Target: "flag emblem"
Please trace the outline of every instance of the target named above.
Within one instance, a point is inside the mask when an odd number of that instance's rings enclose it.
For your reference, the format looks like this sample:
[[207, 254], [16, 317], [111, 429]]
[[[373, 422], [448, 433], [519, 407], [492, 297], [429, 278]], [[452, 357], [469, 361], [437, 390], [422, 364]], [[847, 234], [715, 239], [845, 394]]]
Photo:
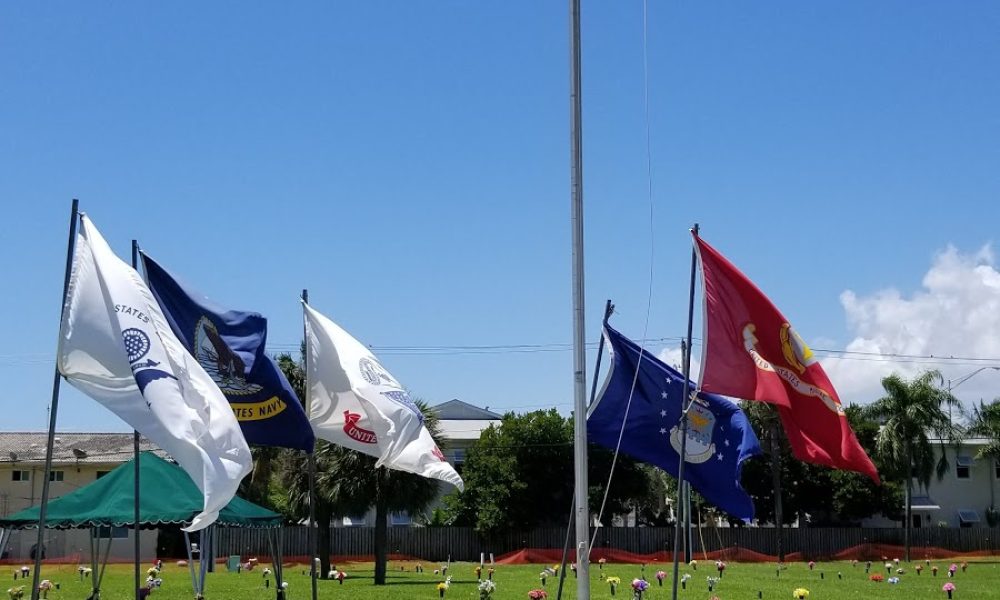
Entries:
[[148, 354], [150, 347], [150, 340], [147, 334], [141, 330], [136, 328], [127, 328], [122, 333], [122, 338], [126, 350], [129, 363], [134, 363]]
[[[685, 448], [685, 462], [689, 463], [698, 464], [708, 461], [715, 453], [715, 446], [713, 439], [717, 419], [714, 413], [699, 400], [694, 399], [688, 412], [688, 421], [687, 442]], [[670, 442], [675, 451], [680, 453], [681, 445], [681, 431], [679, 425], [675, 425], [670, 432]]]
[[196, 352], [196, 358], [212, 379], [226, 396], [242, 396], [256, 394], [263, 389], [261, 385], [246, 382], [246, 367], [244, 361], [228, 345], [219, 333], [215, 324], [207, 316], [202, 316], [198, 321], [195, 328], [194, 345]]
[[377, 435], [372, 431], [362, 428], [357, 425], [362, 415], [346, 411], [344, 413], [345, 421], [343, 429], [346, 434], [352, 439], [359, 442], [367, 444], [377, 444]]
[[784, 323], [779, 332], [783, 356], [789, 367], [777, 365], [762, 356], [758, 349], [759, 341], [755, 334], [756, 328], [753, 323], [748, 323], [743, 329], [744, 348], [750, 354], [757, 369], [762, 371], [775, 373], [799, 393], [805, 396], [818, 398], [829, 410], [843, 417], [846, 413], [839, 400], [820, 387], [806, 382], [800, 376], [806, 373], [806, 367], [814, 363], [812, 352], [788, 323]]

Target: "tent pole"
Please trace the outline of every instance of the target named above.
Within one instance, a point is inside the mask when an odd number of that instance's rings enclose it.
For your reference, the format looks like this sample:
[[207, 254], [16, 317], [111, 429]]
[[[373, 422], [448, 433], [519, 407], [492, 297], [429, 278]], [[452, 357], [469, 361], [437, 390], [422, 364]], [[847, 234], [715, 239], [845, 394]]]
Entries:
[[278, 527], [270, 529], [268, 537], [271, 548], [272, 564], [274, 571], [276, 583], [276, 600], [283, 600], [283, 590], [281, 585], [283, 580], [281, 551], [282, 541], [282, 527], [280, 524]]
[[203, 529], [200, 538], [200, 554], [199, 577], [196, 599], [200, 600], [204, 595], [205, 583], [208, 569], [208, 565], [212, 560], [211, 546], [212, 542], [213, 532], [215, 525], [213, 524]]
[[188, 560], [189, 571], [192, 582], [192, 586], [196, 596], [200, 594], [194, 569], [193, 559], [193, 555], [189, 532], [184, 531], [184, 537]]
[[[109, 557], [111, 546], [113, 542], [113, 527], [109, 526], [108, 529], [109, 535], [102, 562], [99, 576], [97, 580], [96, 590], [98, 599], [100, 596], [100, 589]], [[100, 537], [98, 537], [98, 551], [100, 548]], [[101, 530], [98, 527], [98, 536]]]
[[[140, 449], [140, 433], [134, 429], [133, 436], [134, 472], [134, 497], [133, 501], [134, 515], [134, 587], [135, 600], [139, 600], [141, 581], [140, 554], [141, 550], [140, 531], [140, 459], [139, 455]], [[133, 270], [138, 268], [138, 240], [132, 239], [131, 258]]]
[[98, 551], [95, 546], [96, 534], [96, 529], [91, 526], [90, 537], [90, 547], [91, 569], [92, 588], [96, 588], [95, 584], [97, 575], [97, 559]]
[[8, 528], [0, 529], [0, 557], [2, 557], [5, 551], [12, 533], [12, 530]]
[[[46, 520], [46, 512], [49, 494], [49, 481], [52, 465], [56, 422], [61, 378], [57, 361], [54, 371], [52, 394], [49, 413], [49, 425], [47, 437], [45, 465], [43, 475], [41, 503], [39, 513], [38, 529], [31, 596], [32, 600], [38, 600], [39, 596], [40, 569], [44, 552], [44, 536]], [[60, 317], [60, 339], [61, 337], [62, 314], [64, 310], [66, 297], [72, 269], [79, 201], [73, 198], [71, 208], [71, 213], [64, 278]]]

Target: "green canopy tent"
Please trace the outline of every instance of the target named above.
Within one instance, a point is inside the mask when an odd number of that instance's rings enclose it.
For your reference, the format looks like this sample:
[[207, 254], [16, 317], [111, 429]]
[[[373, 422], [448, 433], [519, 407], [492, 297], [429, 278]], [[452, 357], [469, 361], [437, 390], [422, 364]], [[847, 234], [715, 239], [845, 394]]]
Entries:
[[[83, 528], [134, 527], [134, 461], [128, 461], [94, 482], [47, 503], [46, 528], [62, 529]], [[165, 525], [187, 525], [203, 509], [203, 495], [183, 469], [149, 452], [142, 452], [139, 457], [140, 477], [140, 528], [155, 528]], [[273, 551], [277, 594], [279, 599], [283, 597], [280, 550], [281, 515], [235, 496], [221, 511], [216, 523], [202, 531], [203, 554], [211, 554], [212, 529], [217, 525], [224, 526], [268, 528], [273, 530], [271, 541]], [[40, 506], [34, 506], [0, 519], [0, 529], [33, 529], [38, 527]], [[110, 549], [110, 538], [99, 573], [97, 561], [100, 550], [100, 536], [91, 535], [91, 557], [95, 599], [100, 597], [99, 584]], [[196, 593], [200, 598], [203, 592], [207, 560], [201, 560], [201, 578], [195, 577], [191, 545], [188, 539], [189, 564]]]

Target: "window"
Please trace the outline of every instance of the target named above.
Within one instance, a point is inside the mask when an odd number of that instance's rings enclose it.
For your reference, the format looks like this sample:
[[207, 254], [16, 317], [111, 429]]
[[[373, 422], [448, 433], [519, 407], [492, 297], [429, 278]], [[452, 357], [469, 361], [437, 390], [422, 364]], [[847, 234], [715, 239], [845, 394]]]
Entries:
[[956, 459], [956, 475], [958, 479], [969, 479], [971, 475], [972, 457], [960, 455]]
[[407, 526], [411, 524], [411, 519], [408, 513], [404, 511], [400, 513], [392, 513], [390, 518], [390, 522], [392, 526]]
[[124, 539], [128, 537], [128, 527], [112, 527], [102, 526], [92, 529], [92, 537], [102, 539]]
[[456, 448], [453, 452], [453, 461], [456, 472], [461, 474], [463, 470], [465, 459], [466, 461], [466, 450], [463, 448]]
[[958, 514], [960, 523], [960, 527], [971, 527], [975, 524], [981, 522], [977, 511], [968, 509], [959, 509]]
[[100, 470], [96, 472], [96, 476], [95, 479], [99, 479], [111, 472], [109, 471], [100, 471]]
[[22, 482], [30, 481], [30, 471], [24, 470], [13, 470], [12, 473], [12, 481], [24, 481]]
[[995, 462], [995, 475], [996, 479], [1000, 479], [1000, 460], [999, 460]]
[[366, 525], [366, 519], [365, 515], [361, 515], [357, 516], [351, 516], [343, 518], [343, 522], [344, 526], [349, 527], [361, 527]]
[[49, 472], [49, 482], [60, 482], [64, 481], [64, 471], [58, 470], [54, 470]]

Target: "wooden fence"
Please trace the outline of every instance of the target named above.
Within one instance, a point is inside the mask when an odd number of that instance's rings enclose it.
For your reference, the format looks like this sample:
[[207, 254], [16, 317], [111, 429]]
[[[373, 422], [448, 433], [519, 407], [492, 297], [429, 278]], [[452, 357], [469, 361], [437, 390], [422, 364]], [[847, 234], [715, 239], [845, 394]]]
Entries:
[[[499, 555], [523, 549], [562, 549], [566, 532], [563, 528], [543, 528], [525, 532], [511, 531], [487, 537], [478, 535], [471, 527], [391, 527], [388, 531], [388, 551], [432, 561], [454, 560], [459, 561], [478, 561], [481, 552]], [[784, 532], [785, 553], [800, 552], [805, 559], [826, 559], [845, 549], [870, 544], [903, 545], [903, 530], [898, 528], [787, 528]], [[922, 557], [921, 548], [937, 548], [960, 552], [1000, 553], [1000, 528], [921, 528], [910, 531], [914, 557]], [[777, 537], [774, 528], [741, 528], [695, 529], [693, 545], [696, 557], [701, 553], [737, 547], [769, 555], [777, 555]], [[600, 529], [594, 547], [644, 554], [671, 550], [674, 535], [673, 528], [639, 528], [614, 527]], [[266, 531], [249, 529], [220, 529], [216, 535], [217, 557], [233, 554], [267, 556], [271, 553]], [[330, 553], [339, 556], [368, 556], [373, 554], [374, 528], [332, 528]], [[283, 556], [308, 556], [308, 536], [306, 527], [285, 527], [283, 533], [282, 550]]]

